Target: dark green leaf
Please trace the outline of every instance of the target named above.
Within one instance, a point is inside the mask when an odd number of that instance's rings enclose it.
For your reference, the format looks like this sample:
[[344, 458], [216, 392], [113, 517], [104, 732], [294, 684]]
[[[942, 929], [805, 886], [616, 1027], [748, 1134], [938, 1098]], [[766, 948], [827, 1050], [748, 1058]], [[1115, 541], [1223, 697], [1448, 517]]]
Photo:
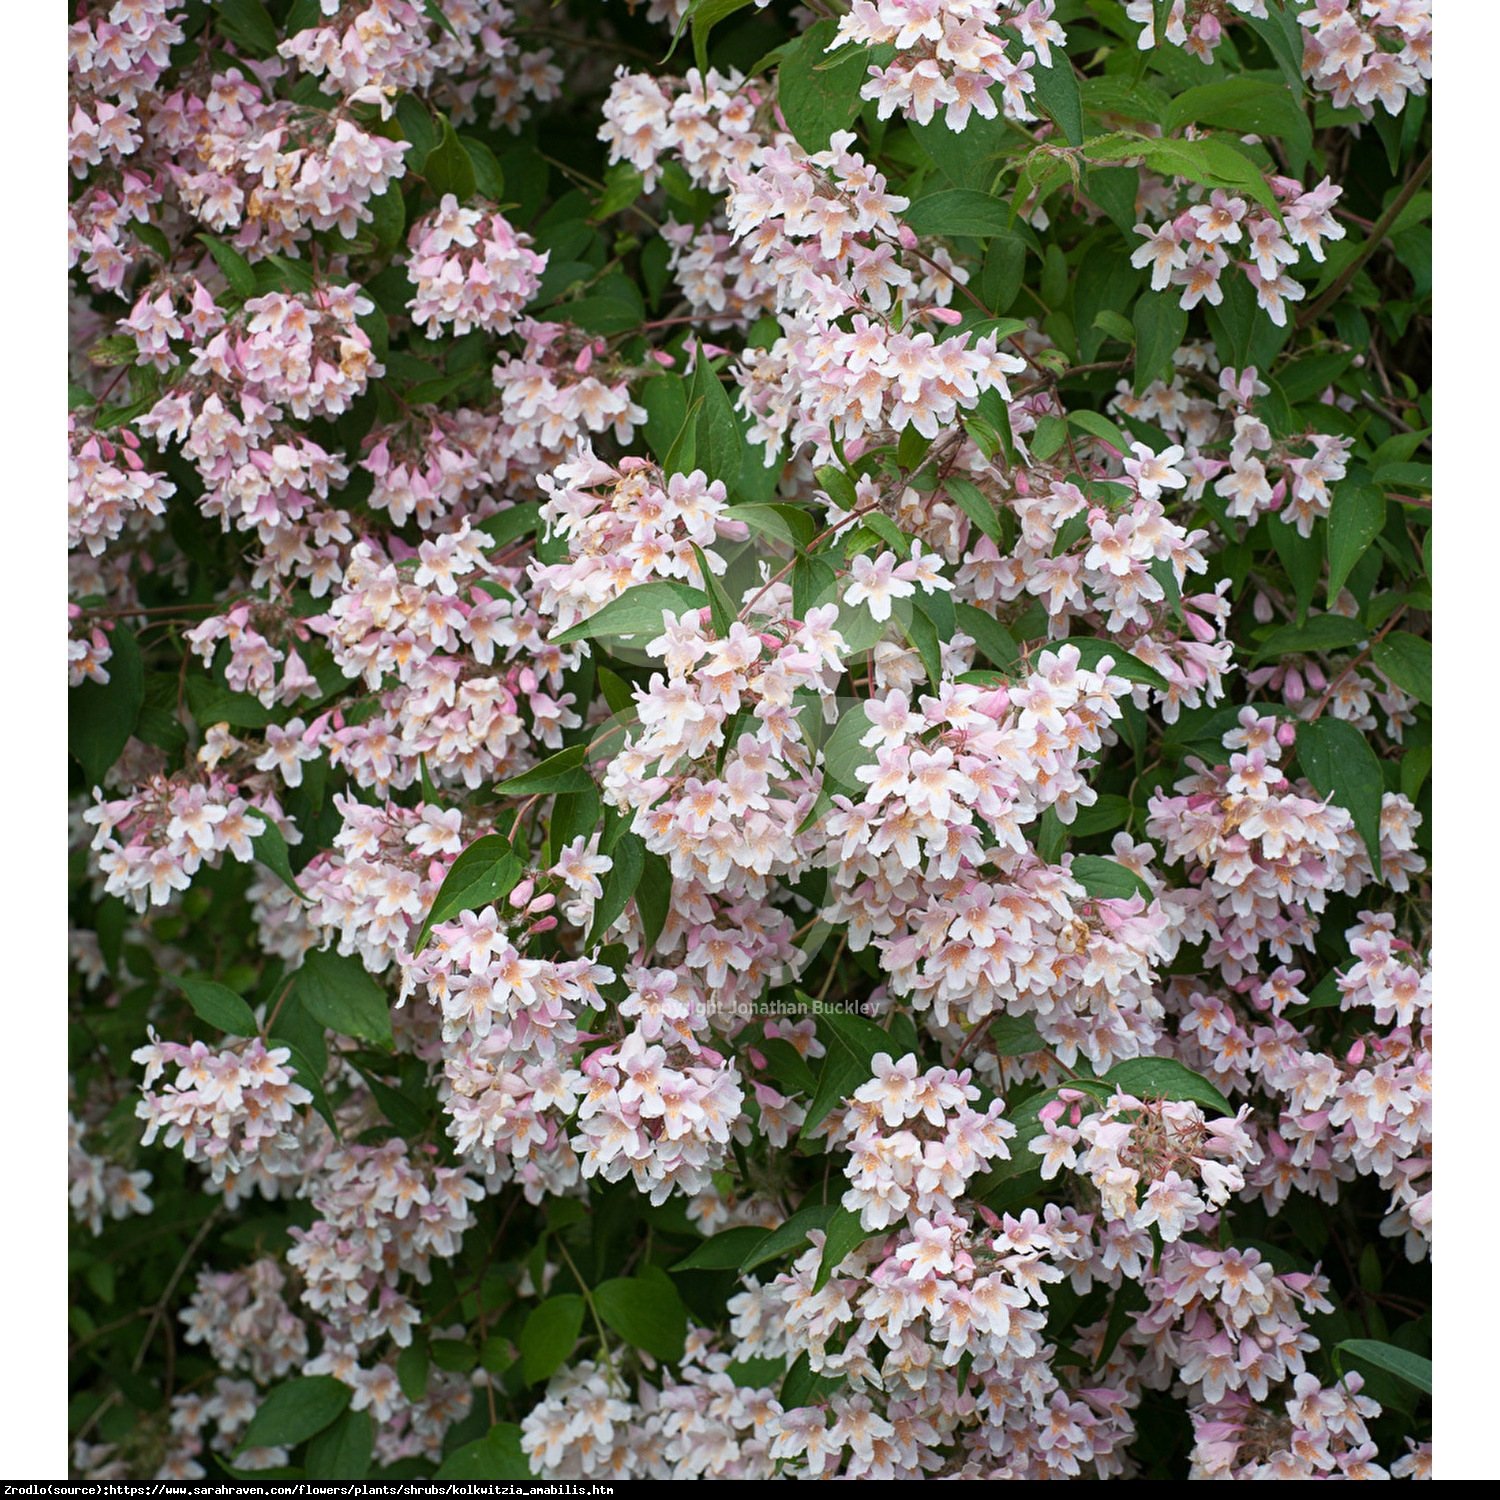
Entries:
[[352, 1389], [331, 1375], [296, 1377], [272, 1388], [259, 1406], [236, 1447], [237, 1454], [249, 1448], [268, 1446], [291, 1447], [319, 1433], [344, 1413], [352, 1397]]
[[357, 957], [340, 955], [330, 950], [310, 950], [296, 979], [297, 996], [312, 1017], [337, 1034], [363, 1039], [386, 1049], [393, 1045], [389, 1001], [384, 987], [371, 976]]
[[417, 1404], [425, 1398], [429, 1371], [429, 1357], [426, 1343], [415, 1340], [409, 1345], [400, 1351], [396, 1360], [397, 1377], [403, 1394], [410, 1403]]
[[586, 792], [594, 787], [594, 782], [584, 766], [587, 756], [587, 745], [579, 745], [566, 748], [552, 755], [535, 767], [496, 785], [494, 790], [497, 796], [509, 797], [556, 793]]
[[1336, 599], [1353, 569], [1385, 524], [1385, 499], [1379, 488], [1348, 483], [1337, 487], [1332, 495], [1327, 544], [1329, 571], [1327, 597], [1330, 603]]
[[1157, 292], [1149, 290], [1141, 294], [1135, 305], [1133, 319], [1136, 336], [1136, 358], [1133, 390], [1140, 396], [1152, 382], [1158, 379], [1169, 381], [1173, 371], [1173, 355], [1185, 339], [1189, 315], [1180, 307], [1178, 295], [1173, 291]]
[[522, 1429], [515, 1423], [501, 1423], [491, 1427], [486, 1437], [463, 1445], [447, 1456], [432, 1478], [436, 1481], [449, 1483], [483, 1481], [496, 1482], [526, 1482], [535, 1478], [528, 1466], [521, 1444]]
[[1102, 1081], [1138, 1098], [1158, 1098], [1192, 1101], [1220, 1116], [1234, 1116], [1234, 1107], [1213, 1084], [1174, 1059], [1158, 1057], [1139, 1057], [1116, 1064], [1102, 1076]]
[[1369, 852], [1377, 880], [1380, 870], [1379, 827], [1384, 787], [1380, 761], [1362, 733], [1346, 721], [1327, 716], [1298, 727], [1296, 745], [1302, 771], [1320, 794], [1348, 810]]
[[1032, 1019], [1025, 1015], [1002, 1015], [990, 1024], [989, 1035], [993, 1042], [992, 1051], [999, 1057], [1028, 1056], [1044, 1049], [1048, 1046], [1038, 1032]]
[[688, 611], [707, 607], [706, 594], [681, 583], [666, 581], [652, 581], [629, 589], [589, 618], [550, 638], [553, 644], [566, 644], [579, 640], [601, 639], [606, 637], [647, 635], [653, 638], [664, 633], [663, 614], [669, 610], [675, 619]]
[[602, 894], [596, 904], [588, 944], [592, 944], [602, 939], [603, 935], [621, 914], [636, 891], [644, 870], [645, 849], [640, 837], [631, 833], [624, 833], [609, 853], [614, 865], [602, 878]]
[[1111, 858], [1088, 855], [1074, 855], [1071, 864], [1071, 872], [1092, 898], [1128, 900], [1139, 893], [1148, 903], [1153, 899], [1150, 887], [1138, 874]]
[[426, 946], [434, 926], [451, 921], [465, 911], [477, 912], [508, 894], [520, 880], [522, 866], [514, 854], [509, 840], [498, 834], [489, 834], [478, 839], [461, 853], [450, 868], [417, 935], [413, 951], [420, 954]]
[[297, 884], [290, 862], [289, 850], [284, 835], [269, 815], [257, 809], [253, 809], [264, 825], [264, 831], [251, 839], [256, 860], [268, 868], [302, 899], [306, 899]]
[[872, 1058], [882, 1052], [904, 1055], [890, 1034], [865, 1018], [835, 1011], [820, 1011], [818, 1015], [818, 1033], [827, 1050], [816, 1093], [802, 1128], [800, 1139], [806, 1143], [829, 1113], [872, 1077]]
[[1010, 210], [1006, 203], [985, 193], [969, 189], [943, 189], [915, 200], [901, 216], [916, 234], [937, 237], [972, 236], [981, 238], [1010, 233]]
[[144, 671], [136, 638], [124, 624], [117, 621], [108, 636], [114, 654], [105, 666], [111, 680], [103, 685], [89, 679], [68, 693], [68, 749], [81, 766], [89, 787], [100, 785], [134, 731], [145, 698]]
[[663, 856], [643, 849], [643, 863], [640, 877], [634, 893], [638, 912], [644, 931], [644, 948], [648, 953], [653, 949], [664, 927], [671, 908], [673, 880], [669, 863]]
[[808, 1243], [808, 1230], [826, 1229], [838, 1210], [835, 1204], [816, 1204], [802, 1207], [750, 1249], [740, 1264], [740, 1271], [748, 1272], [770, 1260], [801, 1248]]
[[195, 1014], [202, 1020], [228, 1034], [245, 1038], [257, 1036], [258, 1028], [251, 1009], [239, 995], [222, 984], [196, 976], [181, 976], [176, 981], [184, 991]]
[[1324, 614], [1313, 617], [1302, 626], [1288, 625], [1279, 627], [1270, 632], [1261, 643], [1256, 653], [1258, 661], [1303, 652], [1330, 652], [1351, 648], [1366, 638], [1369, 632], [1358, 620], [1334, 614]]
[[474, 196], [477, 183], [473, 162], [446, 117], [442, 117], [440, 134], [436, 144], [426, 153], [422, 173], [432, 191], [440, 197], [452, 193], [461, 205]]
[[698, 1246], [686, 1257], [670, 1267], [673, 1271], [738, 1269], [745, 1258], [768, 1236], [769, 1231], [755, 1226], [737, 1226], [715, 1235]]
[[584, 1298], [576, 1294], [563, 1294], [544, 1301], [530, 1312], [518, 1338], [523, 1374], [527, 1385], [548, 1379], [571, 1354], [582, 1327], [585, 1310]]
[[318, 1481], [360, 1481], [366, 1478], [373, 1455], [373, 1424], [369, 1410], [347, 1410], [335, 1422], [313, 1437], [308, 1446], [304, 1467], [308, 1479]]
[[1069, 145], [1076, 147], [1084, 145], [1083, 114], [1078, 82], [1068, 56], [1058, 47], [1052, 51], [1052, 63], [1050, 67], [1034, 64], [1030, 70], [1034, 83], [1034, 100], [1063, 133]]
[[682, 1358], [687, 1327], [687, 1311], [670, 1278], [658, 1267], [652, 1266], [631, 1277], [607, 1280], [594, 1289], [592, 1295], [598, 1314], [608, 1326], [630, 1345], [642, 1349], [663, 1363], [675, 1363]]
[[874, 1234], [888, 1232], [865, 1230], [862, 1225], [860, 1215], [839, 1206], [824, 1226], [826, 1235], [822, 1256], [813, 1289], [815, 1293], [824, 1287], [847, 1255]]
[[1409, 1350], [1381, 1341], [1366, 1339], [1349, 1339], [1339, 1343], [1336, 1348], [1336, 1354], [1390, 1373], [1427, 1395], [1432, 1395], [1432, 1361]]
[[239, 252], [225, 242], [205, 233], [201, 233], [196, 236], [206, 247], [224, 275], [234, 295], [242, 301], [256, 295], [256, 278], [252, 266]]
[[1430, 642], [1408, 632], [1394, 631], [1372, 645], [1372, 659], [1376, 668], [1401, 690], [1427, 704], [1432, 704], [1432, 648]]
[[788, 127], [804, 150], [812, 154], [828, 150], [832, 133], [851, 127], [862, 106], [860, 91], [866, 79], [868, 58], [863, 48], [845, 47], [842, 62], [825, 51], [838, 29], [833, 19], [818, 20], [782, 53], [778, 68], [778, 104]]

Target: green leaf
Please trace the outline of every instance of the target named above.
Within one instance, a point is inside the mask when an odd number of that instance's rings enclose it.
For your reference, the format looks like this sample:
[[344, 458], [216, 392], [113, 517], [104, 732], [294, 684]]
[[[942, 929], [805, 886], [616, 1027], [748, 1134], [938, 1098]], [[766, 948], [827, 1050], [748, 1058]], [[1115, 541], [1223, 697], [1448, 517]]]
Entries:
[[769, 1231], [756, 1226], [737, 1226], [715, 1235], [698, 1246], [688, 1256], [672, 1265], [671, 1270], [717, 1270], [738, 1269], [742, 1263], [768, 1235]]
[[273, 1031], [267, 1046], [286, 1048], [289, 1053], [288, 1063], [298, 1082], [312, 1094], [312, 1106], [323, 1118], [337, 1139], [339, 1135], [338, 1125], [323, 1083], [322, 1071], [303, 1050], [283, 1036]]
[[1148, 291], [1142, 293], [1134, 306], [1133, 321], [1136, 337], [1136, 360], [1134, 374], [1134, 392], [1140, 396], [1155, 379], [1170, 380], [1173, 367], [1173, 355], [1185, 339], [1189, 315], [1180, 307], [1177, 293]]
[[614, 863], [602, 880], [602, 894], [596, 904], [587, 946], [595, 944], [623, 912], [636, 890], [644, 870], [645, 847], [640, 838], [632, 833], [624, 833], [609, 853]]
[[430, 1341], [429, 1350], [432, 1361], [439, 1369], [450, 1373], [467, 1374], [478, 1365], [478, 1352], [463, 1339], [447, 1338], [435, 1338]]
[[767, 1070], [784, 1092], [805, 1093], [810, 1099], [816, 1091], [817, 1081], [807, 1063], [792, 1043], [780, 1038], [772, 1038], [764, 1041], [757, 1041], [752, 1045], [767, 1059]]
[[695, 542], [691, 544], [709, 601], [713, 627], [716, 635], [721, 639], [728, 639], [736, 615], [733, 606], [717, 577], [713, 574], [707, 559], [701, 548]]
[[1071, 872], [1092, 898], [1128, 900], [1139, 893], [1148, 903], [1153, 899], [1150, 887], [1138, 874], [1111, 858], [1089, 855], [1074, 855], [1071, 864]]
[[996, 668], [1009, 669], [1019, 661], [1019, 648], [1010, 632], [991, 616], [976, 607], [959, 601], [954, 603], [955, 621], [957, 628], [974, 639], [980, 651]]
[[253, 808], [264, 825], [264, 831], [251, 839], [256, 860], [274, 873], [303, 900], [308, 900], [297, 884], [291, 867], [289, 851], [285, 838], [280, 829], [267, 813]]
[[1432, 648], [1430, 642], [1408, 632], [1395, 631], [1372, 645], [1372, 659], [1376, 668], [1402, 691], [1431, 706], [1432, 701]]
[[712, 366], [700, 340], [688, 398], [690, 405], [698, 404], [695, 422], [695, 467], [703, 470], [710, 480], [721, 480], [729, 491], [733, 491], [738, 483], [745, 457], [743, 433], [728, 394]]
[[484, 198], [497, 202], [504, 197], [504, 174], [498, 160], [488, 146], [482, 141], [470, 136], [460, 136], [459, 141], [468, 157], [474, 174], [476, 190]]
[[337, 1034], [360, 1038], [388, 1050], [393, 1046], [389, 1001], [385, 989], [366, 971], [359, 958], [340, 956], [332, 950], [315, 950], [308, 951], [296, 980], [296, 988], [299, 999], [312, 1017]]
[[748, 4], [751, 0], [696, 0], [691, 12], [692, 39], [695, 61], [700, 73], [706, 75], [709, 67], [708, 56], [708, 39], [714, 26]]
[[585, 1310], [584, 1298], [576, 1294], [565, 1294], [547, 1299], [530, 1312], [518, 1338], [523, 1375], [527, 1384], [534, 1384], [549, 1378], [571, 1354], [581, 1331]]
[[205, 233], [200, 233], [196, 237], [208, 250], [228, 282], [231, 290], [242, 302], [256, 295], [256, 280], [253, 268], [243, 255], [225, 242]]
[[1348, 1339], [1336, 1345], [1335, 1356], [1346, 1354], [1353, 1359], [1394, 1375], [1420, 1391], [1430, 1396], [1433, 1390], [1432, 1377], [1432, 1362], [1421, 1355], [1388, 1343], [1366, 1339]]
[[1138, 1098], [1158, 1097], [1194, 1102], [1218, 1115], [1234, 1116], [1234, 1107], [1214, 1085], [1175, 1059], [1158, 1057], [1139, 1057], [1118, 1063], [1102, 1076], [1101, 1081]]
[[523, 867], [514, 854], [509, 840], [498, 834], [488, 834], [478, 839], [461, 853], [450, 868], [417, 935], [413, 952], [419, 954], [426, 948], [433, 927], [450, 921], [466, 910], [476, 912], [509, 894], [520, 880]]
[[859, 1087], [872, 1078], [872, 1058], [883, 1051], [895, 1058], [906, 1053], [892, 1036], [867, 1019], [842, 1012], [820, 1011], [818, 1015], [818, 1031], [827, 1051], [819, 1078], [818, 1089], [810, 1106], [799, 1137], [804, 1143], [810, 1141], [817, 1126]]
[[1385, 501], [1382, 492], [1373, 486], [1347, 484], [1336, 487], [1331, 498], [1327, 546], [1329, 570], [1327, 597], [1330, 604], [1336, 599], [1353, 569], [1385, 524]]
[[1255, 654], [1257, 661], [1295, 653], [1340, 651], [1353, 647], [1368, 636], [1369, 630], [1357, 620], [1334, 614], [1324, 614], [1312, 617], [1303, 626], [1285, 625], [1272, 630], [1260, 644]]
[[595, 1287], [592, 1294], [594, 1304], [602, 1320], [628, 1344], [644, 1350], [663, 1363], [675, 1363], [682, 1358], [687, 1327], [687, 1310], [670, 1278], [658, 1267], [648, 1267], [635, 1276], [608, 1280]]
[[1291, 99], [1300, 105], [1305, 93], [1305, 86], [1301, 72], [1304, 50], [1304, 35], [1295, 15], [1302, 7], [1299, 3], [1288, 9], [1273, 1], [1264, 17], [1242, 16], [1236, 18], [1263, 38], [1281, 70]]
[[663, 614], [669, 610], [675, 618], [688, 611], [707, 607], [708, 599], [703, 592], [678, 582], [660, 580], [632, 587], [591, 616], [550, 639], [552, 644], [568, 644], [574, 641], [609, 637], [647, 635], [653, 638], [664, 633]]
[[1053, 51], [1053, 62], [1051, 67], [1035, 65], [1030, 69], [1034, 84], [1034, 100], [1063, 133], [1069, 145], [1080, 148], [1084, 143], [1084, 127], [1079, 85], [1068, 56], [1060, 48]]
[[670, 912], [674, 884], [669, 862], [662, 856], [643, 848], [643, 866], [634, 894], [638, 913], [641, 919], [644, 932], [644, 948], [648, 952], [654, 949]]
[[818, 1375], [811, 1371], [809, 1355], [805, 1350], [793, 1364], [781, 1385], [779, 1399], [783, 1410], [788, 1412], [801, 1407], [825, 1403], [829, 1397], [843, 1392], [847, 1387], [847, 1377], [842, 1374]]
[[279, 39], [276, 25], [260, 0], [219, 0], [216, 9], [215, 24], [223, 34], [258, 57], [268, 57], [276, 52]]
[[1220, 126], [1242, 134], [1279, 137], [1291, 147], [1298, 160], [1305, 162], [1312, 150], [1312, 132], [1307, 117], [1299, 106], [1300, 93], [1291, 95], [1283, 84], [1260, 78], [1238, 77], [1185, 90], [1173, 100], [1162, 123], [1166, 134], [1173, 134], [1190, 122]]
[[755, 1357], [733, 1363], [726, 1367], [725, 1372], [737, 1387], [752, 1389], [774, 1389], [785, 1372], [785, 1358]]
[[814, 1293], [821, 1291], [846, 1256], [873, 1235], [888, 1233], [882, 1230], [871, 1231], [863, 1228], [860, 1215], [839, 1206], [824, 1226], [826, 1235], [822, 1257], [814, 1284]]
[[1296, 528], [1282, 521], [1269, 521], [1272, 545], [1293, 586], [1297, 610], [1297, 626], [1302, 628], [1324, 566], [1326, 545], [1315, 529], [1313, 535], [1304, 538]]
[[806, 152], [816, 153], [828, 150], [832, 133], [849, 128], [863, 107], [859, 92], [866, 78], [868, 61], [864, 48], [845, 48], [842, 62], [824, 52], [838, 30], [835, 19], [817, 21], [782, 53], [778, 69], [778, 103], [788, 128]]
[[858, 768], [876, 761], [876, 751], [862, 745], [860, 741], [873, 727], [862, 703], [857, 703], [841, 715], [839, 722], [823, 749], [823, 765], [825, 782], [830, 780], [857, 800], [862, 799], [865, 788], [856, 775]]
[[1379, 829], [1384, 784], [1380, 761], [1364, 736], [1348, 722], [1328, 716], [1297, 727], [1296, 750], [1304, 774], [1320, 794], [1348, 810], [1368, 850], [1377, 880], [1381, 869]]
[[1003, 1057], [1028, 1056], [1045, 1049], [1048, 1045], [1040, 1035], [1031, 1017], [1024, 1015], [1002, 1015], [992, 1022], [989, 1031], [995, 1055]]
[[176, 981], [185, 993], [194, 1012], [200, 1019], [228, 1034], [245, 1038], [256, 1037], [259, 1029], [249, 1005], [236, 993], [222, 984], [195, 976], [181, 976]]
[[397, 1378], [403, 1394], [410, 1403], [415, 1404], [425, 1399], [429, 1370], [429, 1357], [426, 1343], [415, 1340], [411, 1344], [399, 1351], [396, 1361]]
[[439, 197], [452, 193], [461, 205], [474, 196], [478, 184], [473, 162], [446, 117], [441, 117], [441, 133], [437, 142], [428, 152], [425, 158], [422, 173], [432, 191]]
[[383, 193], [367, 200], [367, 206], [372, 212], [372, 225], [379, 254], [388, 256], [393, 253], [400, 244], [406, 221], [404, 199], [398, 186], [393, 184]]
[[587, 756], [587, 745], [575, 745], [557, 752], [533, 768], [496, 785], [494, 794], [506, 797], [556, 793], [586, 792], [594, 787], [594, 781], [584, 766]]
[[1131, 441], [1118, 426], [1097, 412], [1083, 410], [1070, 412], [1068, 418], [1070, 426], [1110, 445], [1121, 455], [1129, 455], [1131, 451]]
[[814, 1204], [800, 1208], [750, 1250], [740, 1264], [740, 1271], [748, 1272], [768, 1261], [801, 1248], [808, 1243], [808, 1230], [826, 1229], [838, 1210], [836, 1204]]
[[346, 1410], [338, 1420], [313, 1437], [308, 1446], [304, 1467], [308, 1479], [318, 1481], [361, 1481], [366, 1477], [373, 1455], [373, 1424], [369, 1410]]
[[331, 1375], [293, 1377], [270, 1390], [250, 1421], [236, 1448], [236, 1454], [255, 1447], [272, 1446], [292, 1447], [321, 1432], [344, 1413], [352, 1397], [352, 1389]]
[[518, 1424], [500, 1423], [492, 1427], [484, 1438], [463, 1445], [447, 1456], [432, 1478], [441, 1482], [506, 1481], [510, 1482], [531, 1481], [535, 1478], [529, 1468], [521, 1445], [522, 1431]]
[[901, 216], [912, 230], [919, 235], [939, 237], [970, 236], [982, 238], [1010, 233], [1010, 210], [1006, 203], [988, 194], [969, 189], [954, 188], [942, 190], [918, 199], [909, 206]]
[[1106, 655], [1112, 658], [1109, 674], [1166, 691], [1169, 685], [1160, 673], [1115, 643], [1092, 637], [1071, 637], [1064, 641], [1048, 642], [1047, 649], [1055, 651], [1065, 643], [1079, 649], [1080, 665], [1089, 670], [1102, 670], [1098, 665]]
[[145, 696], [144, 671], [135, 635], [118, 621], [108, 635], [114, 653], [106, 666], [111, 680], [105, 685], [88, 679], [68, 693], [68, 749], [81, 766], [89, 787], [99, 786], [124, 749], [136, 726]]

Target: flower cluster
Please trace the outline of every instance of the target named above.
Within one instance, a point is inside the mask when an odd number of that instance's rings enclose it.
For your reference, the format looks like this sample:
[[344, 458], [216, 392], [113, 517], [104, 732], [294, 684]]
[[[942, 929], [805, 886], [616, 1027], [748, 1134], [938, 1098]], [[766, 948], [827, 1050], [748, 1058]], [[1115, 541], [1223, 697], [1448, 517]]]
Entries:
[[533, 299], [549, 256], [531, 251], [529, 235], [518, 235], [502, 214], [461, 208], [454, 194], [445, 194], [437, 210], [412, 228], [408, 241], [412, 254], [407, 270], [417, 292], [410, 304], [413, 320], [433, 335], [448, 324], [460, 336], [477, 327], [502, 335], [510, 330], [519, 311]]
[[[152, 1030], [149, 1043], [130, 1054], [133, 1061], [144, 1066], [142, 1097], [136, 1105], [136, 1117], [146, 1122], [143, 1142], [148, 1145], [163, 1131], [166, 1146], [180, 1147], [185, 1159], [202, 1163], [217, 1184], [254, 1162], [273, 1175], [293, 1174], [299, 1169], [300, 1142], [294, 1128], [297, 1110], [313, 1101], [313, 1093], [295, 1078], [288, 1047], [267, 1046], [260, 1037], [216, 1049], [201, 1041], [185, 1044], [161, 1041]], [[176, 1069], [175, 1078], [156, 1091], [153, 1087], [169, 1069]]]
[[186, 889], [201, 864], [216, 865], [227, 851], [242, 863], [255, 859], [254, 840], [266, 831], [268, 821], [279, 822], [280, 811], [270, 796], [258, 796], [254, 805], [238, 794], [237, 786], [212, 770], [205, 777], [156, 775], [121, 798], [106, 801], [96, 787], [94, 804], [83, 812], [84, 821], [96, 828], [92, 843], [108, 894], [129, 900], [138, 912], [167, 902], [173, 892]]
[[1199, 1106], [1191, 1101], [1146, 1102], [1124, 1093], [1113, 1093], [1102, 1109], [1083, 1114], [1079, 1101], [1087, 1096], [1077, 1089], [1065, 1088], [1039, 1112], [1045, 1131], [1030, 1143], [1030, 1150], [1042, 1156], [1042, 1177], [1051, 1179], [1063, 1166], [1088, 1176], [1098, 1191], [1104, 1220], [1122, 1222], [1129, 1231], [1155, 1226], [1165, 1243], [1177, 1241], [1212, 1206], [1221, 1206], [1244, 1185], [1243, 1167], [1257, 1160], [1258, 1150], [1241, 1117], [1207, 1120]]
[[125, 1219], [132, 1214], [150, 1214], [155, 1206], [147, 1191], [152, 1185], [152, 1172], [145, 1170], [132, 1171], [88, 1150], [84, 1144], [85, 1126], [70, 1114], [68, 1122], [68, 1194], [70, 1208], [75, 1218], [86, 1224], [96, 1238], [103, 1232], [105, 1214], [115, 1220]]
[[[894, 45], [896, 56], [885, 68], [872, 63], [860, 96], [876, 103], [880, 120], [896, 112], [925, 125], [941, 110], [949, 130], [961, 132], [974, 112], [984, 118], [1037, 119], [1028, 104], [1035, 89], [1033, 68], [1053, 66], [1052, 47], [1065, 44], [1066, 34], [1053, 18], [1054, 0], [962, 0], [938, 5], [928, 0], [866, 0], [841, 17], [830, 51], [847, 44], [862, 48]], [[1014, 33], [1026, 49], [1017, 59], [1008, 54], [1007, 37], [995, 33], [1000, 26]]]
[[276, 1259], [262, 1258], [241, 1269], [227, 1272], [200, 1271], [193, 1295], [179, 1317], [186, 1326], [185, 1341], [190, 1344], [205, 1344], [217, 1364], [226, 1371], [247, 1370], [257, 1383], [266, 1384], [300, 1367], [309, 1355], [305, 1323], [288, 1306], [283, 1296], [286, 1276]]

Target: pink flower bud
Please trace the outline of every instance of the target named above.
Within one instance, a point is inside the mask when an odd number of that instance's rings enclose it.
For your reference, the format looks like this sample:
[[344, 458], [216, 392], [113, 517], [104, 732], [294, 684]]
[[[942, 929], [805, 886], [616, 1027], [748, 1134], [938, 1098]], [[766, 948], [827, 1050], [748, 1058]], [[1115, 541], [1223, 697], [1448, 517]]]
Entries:
[[552, 930], [558, 925], [558, 919], [554, 916], [547, 916], [527, 928], [523, 936], [527, 937]]
[[956, 326], [962, 322], [963, 315], [953, 308], [931, 307], [926, 310], [926, 316], [933, 320], [948, 326]]
[[1284, 721], [1277, 727], [1276, 736], [1278, 743], [1284, 748], [1289, 748], [1295, 743], [1296, 735], [1296, 726], [1289, 721]]
[[764, 1069], [768, 1066], [766, 1057], [753, 1047], [746, 1047], [746, 1054], [752, 1066], [757, 1069]]
[[526, 909], [527, 915], [538, 915], [551, 909], [556, 904], [557, 898], [556, 894], [549, 892], [537, 897], [530, 902]]
[[651, 350], [647, 356], [664, 368], [673, 368], [677, 362], [674, 357], [662, 350]]
[[1358, 1039], [1347, 1052], [1347, 1061], [1352, 1065], [1357, 1067], [1362, 1063], [1366, 1053], [1366, 1043], [1364, 1039]]
[[916, 249], [918, 245], [918, 240], [916, 235], [905, 223], [901, 223], [898, 228], [898, 239], [903, 248], [910, 249]]
[[593, 362], [593, 349], [586, 345], [574, 362], [573, 367], [576, 373], [582, 374], [587, 372]]
[[535, 881], [531, 878], [527, 878], [517, 885], [510, 893], [507, 899], [510, 905], [516, 910], [520, 910], [526, 906], [535, 890]]

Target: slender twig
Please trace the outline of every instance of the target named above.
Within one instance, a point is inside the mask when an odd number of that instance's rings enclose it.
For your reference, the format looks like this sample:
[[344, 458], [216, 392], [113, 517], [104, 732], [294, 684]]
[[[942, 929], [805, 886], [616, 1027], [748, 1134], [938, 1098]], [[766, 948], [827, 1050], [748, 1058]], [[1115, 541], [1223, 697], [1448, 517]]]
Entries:
[[1352, 673], [1372, 655], [1374, 645], [1379, 644], [1406, 612], [1408, 607], [1402, 604], [1393, 614], [1366, 648], [1342, 671], [1332, 680], [1315, 707], [1307, 722], [1315, 722], [1327, 706], [1340, 682]]
[[1339, 299], [1358, 272], [1384, 241], [1395, 221], [1410, 202], [1425, 180], [1431, 168], [1433, 155], [1429, 152], [1405, 186], [1376, 223], [1362, 249], [1339, 274], [1326, 291], [1296, 319], [1298, 330], [1312, 323]]

